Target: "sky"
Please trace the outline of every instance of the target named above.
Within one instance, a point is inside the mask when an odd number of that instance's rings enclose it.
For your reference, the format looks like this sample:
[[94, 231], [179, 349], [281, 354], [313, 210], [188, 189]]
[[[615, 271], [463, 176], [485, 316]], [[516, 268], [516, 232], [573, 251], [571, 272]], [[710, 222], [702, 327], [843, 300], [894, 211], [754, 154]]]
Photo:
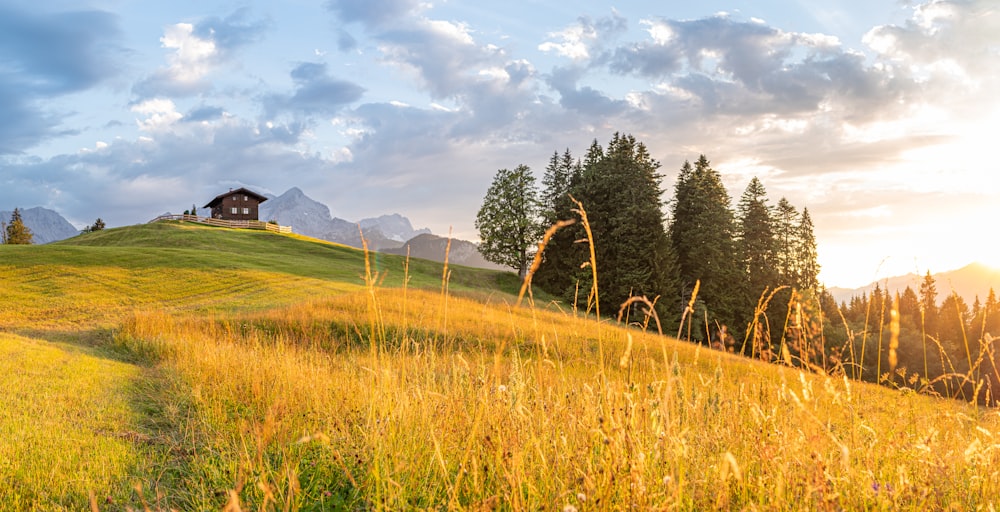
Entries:
[[81, 228], [101, 216], [110, 227], [145, 222], [167, 211], [178, 213], [238, 185], [277, 195], [294, 186], [329, 206], [334, 216], [352, 220], [389, 213], [403, 213], [417, 226], [475, 241], [474, 217], [496, 170], [526, 164], [540, 177], [552, 152], [568, 150], [580, 157], [593, 140], [605, 144], [615, 132], [632, 133], [662, 165], [664, 200], [669, 200], [679, 168], [703, 153], [721, 174], [735, 205], [753, 175], [763, 181], [772, 205], [783, 197], [812, 216], [826, 285], [852, 287], [893, 275], [951, 270], [976, 260], [999, 267], [1000, 160], [994, 156], [1000, 130], [1000, 5], [996, 0], [944, 1], [835, 0], [575, 1], [383, 0], [265, 1], [0, 0], [0, 209], [41, 206], [54, 209]]

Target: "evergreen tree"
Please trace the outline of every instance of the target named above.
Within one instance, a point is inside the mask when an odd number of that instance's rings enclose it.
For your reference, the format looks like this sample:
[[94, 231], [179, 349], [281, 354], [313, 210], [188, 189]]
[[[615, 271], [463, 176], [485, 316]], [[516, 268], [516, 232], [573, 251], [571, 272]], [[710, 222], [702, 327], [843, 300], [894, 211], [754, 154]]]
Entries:
[[[660, 164], [650, 156], [644, 144], [636, 140], [633, 136], [615, 133], [605, 152], [595, 140], [585, 157], [579, 182], [572, 192], [586, 209], [593, 234], [600, 284], [601, 309], [608, 312], [616, 311], [631, 296], [644, 295], [650, 298], [673, 295], [675, 270], [664, 225], [660, 183], [661, 177], [657, 172]], [[590, 283], [581, 280], [580, 290], [589, 289]]]
[[929, 335], [933, 336], [937, 336], [937, 321], [938, 315], [936, 283], [929, 270], [928, 270], [919, 288], [920, 303], [923, 314], [923, 324], [925, 332]]
[[921, 323], [920, 308], [921, 310], [920, 300], [915, 291], [908, 285], [900, 297], [899, 308], [899, 313], [901, 318], [901, 322], [905, 322], [910, 324], [917, 329], [920, 327]]
[[19, 209], [16, 207], [12, 213], [10, 223], [4, 226], [4, 232], [3, 243], [8, 244], [33, 244], [33, 235], [28, 227], [24, 223]]
[[775, 210], [775, 232], [777, 239], [776, 267], [782, 285], [796, 286], [799, 282], [799, 270], [797, 264], [797, 248], [799, 236], [798, 230], [800, 221], [799, 215], [796, 209], [786, 198], [781, 197]]
[[521, 164], [513, 170], [500, 169], [495, 176], [476, 218], [475, 225], [481, 240], [479, 251], [489, 261], [516, 269], [521, 280], [525, 278], [535, 245], [540, 235], [538, 198], [534, 178], [529, 167]]
[[798, 278], [795, 286], [800, 289], [816, 290], [819, 286], [818, 276], [819, 270], [817, 245], [813, 229], [813, 224], [808, 209], [804, 207], [797, 230], [797, 236], [795, 248], [796, 252], [795, 258]]
[[940, 341], [956, 370], [963, 374], [971, 367], [972, 357], [968, 342], [969, 321], [969, 305], [959, 296], [953, 292], [946, 297], [940, 308], [937, 319], [937, 331], [940, 337]]
[[775, 264], [776, 245], [770, 208], [767, 202], [766, 191], [758, 178], [754, 177], [748, 185], [737, 207], [738, 222], [737, 241], [742, 269], [745, 275], [747, 287], [743, 307], [749, 310], [753, 309], [764, 290], [775, 287], [778, 281]]
[[[532, 278], [532, 283], [552, 294], [572, 302], [576, 291], [576, 282], [581, 272], [580, 264], [588, 258], [588, 250], [575, 242], [584, 236], [582, 226], [576, 224], [561, 229], [553, 235], [544, 251], [542, 263]], [[570, 198], [572, 188], [578, 186], [582, 171], [580, 163], [574, 160], [568, 148], [560, 157], [558, 152], [554, 153], [544, 173], [542, 182], [544, 187], [541, 193], [542, 225], [546, 229], [557, 221], [575, 219], [576, 215], [572, 210], [576, 207]]]
[[693, 167], [687, 161], [682, 167], [675, 186], [675, 193], [672, 203], [669, 239], [677, 259], [679, 273], [685, 295], [689, 297], [697, 280], [701, 283], [698, 297], [708, 309], [710, 325], [715, 321], [727, 326], [734, 332], [738, 332], [753, 312], [743, 310], [737, 288], [743, 277], [740, 267], [740, 260], [734, 239], [736, 227], [729, 196], [718, 172], [712, 169], [706, 157], [702, 154]]

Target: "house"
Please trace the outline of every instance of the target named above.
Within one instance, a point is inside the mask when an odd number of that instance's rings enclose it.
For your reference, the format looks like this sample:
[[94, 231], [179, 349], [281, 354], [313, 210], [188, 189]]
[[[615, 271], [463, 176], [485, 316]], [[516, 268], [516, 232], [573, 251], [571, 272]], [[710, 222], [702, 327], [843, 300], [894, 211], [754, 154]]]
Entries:
[[265, 196], [256, 193], [245, 188], [239, 188], [217, 196], [204, 206], [204, 208], [211, 208], [211, 217], [216, 219], [250, 221], [251, 220], [258, 221], [259, 204], [267, 200]]

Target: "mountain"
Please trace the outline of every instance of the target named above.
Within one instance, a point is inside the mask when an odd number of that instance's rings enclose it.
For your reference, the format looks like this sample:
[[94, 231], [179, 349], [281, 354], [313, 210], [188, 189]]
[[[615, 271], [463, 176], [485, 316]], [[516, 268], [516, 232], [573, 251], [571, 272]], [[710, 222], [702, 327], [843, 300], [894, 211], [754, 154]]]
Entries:
[[430, 230], [426, 228], [415, 230], [407, 218], [398, 214], [393, 214], [389, 215], [383, 215], [376, 218], [370, 218], [362, 219], [359, 223], [364, 230], [376, 228], [387, 238], [400, 242], [405, 242], [420, 234], [431, 234]]
[[356, 247], [362, 247], [359, 223], [370, 249], [378, 250], [401, 247], [406, 240], [417, 234], [429, 233], [429, 229], [414, 230], [409, 220], [400, 214], [385, 215], [375, 218], [364, 219], [356, 223], [332, 216], [327, 206], [309, 197], [296, 186], [279, 196], [268, 195], [268, 201], [261, 203], [259, 217], [263, 220], [274, 220], [283, 225], [290, 225], [295, 233]]
[[[80, 234], [80, 230], [75, 227], [56, 211], [40, 207], [19, 210], [23, 221], [33, 235], [33, 243], [38, 244], [44, 244], [69, 238]], [[5, 223], [9, 223], [13, 211], [0, 211], [0, 219]]]
[[[982, 301], [986, 298], [991, 288], [1000, 293], [1000, 270], [991, 267], [980, 263], [973, 263], [959, 269], [940, 273], [932, 274], [938, 291], [938, 302], [943, 301], [953, 290], [971, 305], [977, 295]], [[887, 278], [876, 282], [883, 289], [893, 293], [897, 291], [902, 293], [908, 285], [919, 294], [919, 288], [924, 276], [911, 273], [906, 275]], [[867, 293], [875, 286], [876, 281], [866, 286], [854, 289], [838, 288], [827, 289], [838, 302], [847, 301], [852, 297]]]
[[[406, 242], [401, 248], [381, 250], [386, 254], [406, 255], [408, 246], [410, 257], [426, 259], [436, 261], [443, 261], [448, 242], [447, 238], [429, 234], [421, 234]], [[480, 268], [502, 270], [512, 270], [505, 267], [486, 261], [479, 252], [477, 245], [468, 241], [457, 239], [452, 239], [448, 257], [449, 263], [454, 264]]]

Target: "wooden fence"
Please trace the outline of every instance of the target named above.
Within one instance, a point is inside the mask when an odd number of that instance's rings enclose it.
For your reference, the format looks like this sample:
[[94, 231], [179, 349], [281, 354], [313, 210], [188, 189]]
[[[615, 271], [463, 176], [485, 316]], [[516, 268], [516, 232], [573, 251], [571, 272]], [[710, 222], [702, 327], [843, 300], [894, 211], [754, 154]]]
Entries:
[[215, 226], [231, 228], [246, 229], [261, 229], [278, 233], [292, 233], [292, 226], [282, 226], [257, 220], [224, 220], [185, 214], [169, 214], [160, 216], [148, 222], [156, 222], [170, 220], [177, 220], [189, 222], [193, 222]]

